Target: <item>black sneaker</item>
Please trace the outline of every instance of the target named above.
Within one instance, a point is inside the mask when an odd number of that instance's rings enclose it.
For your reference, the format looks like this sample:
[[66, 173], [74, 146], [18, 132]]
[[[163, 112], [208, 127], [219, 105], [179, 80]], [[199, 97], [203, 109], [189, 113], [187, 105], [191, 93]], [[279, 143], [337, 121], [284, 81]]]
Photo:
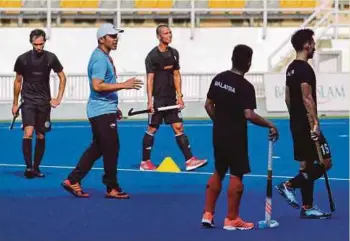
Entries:
[[45, 176], [45, 174], [41, 172], [39, 168], [34, 168], [33, 171], [34, 177], [40, 178], [44, 178]]
[[321, 210], [316, 206], [314, 206], [308, 209], [304, 209], [306, 208], [302, 207], [300, 213], [300, 218], [305, 219], [330, 219], [332, 215], [331, 213], [327, 213]]
[[34, 170], [31, 168], [26, 168], [25, 173], [24, 171], [24, 176], [29, 179], [31, 179], [35, 177]]

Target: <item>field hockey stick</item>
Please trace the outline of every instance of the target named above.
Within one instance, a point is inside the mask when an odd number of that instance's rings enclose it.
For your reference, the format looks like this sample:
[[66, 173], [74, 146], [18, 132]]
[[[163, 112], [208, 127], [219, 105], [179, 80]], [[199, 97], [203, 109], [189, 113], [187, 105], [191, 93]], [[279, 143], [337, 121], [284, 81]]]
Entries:
[[[159, 112], [169, 110], [179, 109], [180, 107], [180, 105], [171, 105], [173, 106], [168, 106], [164, 107], [154, 108], [154, 112]], [[132, 116], [141, 114], [150, 113], [151, 113], [151, 110], [150, 109], [146, 109], [137, 111], [133, 111], [133, 108], [131, 108], [128, 113], [128, 116]]]
[[20, 103], [16, 112], [13, 116], [9, 129], [10, 130], [12, 130], [14, 126], [14, 124], [16, 120], [19, 115], [19, 112], [23, 104], [23, 101], [20, 101]]
[[[336, 210], [335, 203], [331, 189], [327, 172], [324, 168], [324, 176], [327, 191], [328, 195], [330, 209], [333, 213]], [[314, 140], [317, 151], [317, 152], [319, 159], [319, 163], [324, 167], [324, 161], [323, 156], [321, 152], [321, 149], [320, 144], [318, 140]], [[309, 113], [307, 116], [311, 130], [313, 129], [313, 121]]]
[[260, 221], [258, 222], [258, 226], [260, 229], [275, 228], [279, 226], [279, 223], [275, 220], [271, 220], [272, 214], [272, 172], [273, 152], [273, 140], [269, 140], [268, 155], [268, 162], [267, 183], [266, 195], [265, 206], [265, 220]]

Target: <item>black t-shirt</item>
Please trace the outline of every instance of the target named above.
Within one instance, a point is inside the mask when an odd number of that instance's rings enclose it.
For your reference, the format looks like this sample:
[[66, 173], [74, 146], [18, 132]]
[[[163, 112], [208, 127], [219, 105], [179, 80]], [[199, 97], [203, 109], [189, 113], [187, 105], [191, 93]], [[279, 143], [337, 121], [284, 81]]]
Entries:
[[215, 107], [215, 117], [213, 123], [213, 138], [214, 146], [219, 147], [227, 147], [238, 146], [242, 144], [242, 142], [247, 142], [247, 121], [244, 112], [245, 109], [256, 109], [256, 99], [254, 86], [242, 76], [229, 71], [225, 71], [215, 76], [211, 83], [209, 90], [207, 94], [207, 98], [213, 100]]
[[37, 55], [31, 50], [19, 56], [15, 62], [14, 71], [19, 74], [23, 76], [23, 81], [21, 94], [23, 99], [26, 103], [41, 104], [47, 104], [51, 100], [50, 85], [50, 74], [51, 70], [57, 73], [61, 72], [63, 68], [61, 64], [56, 55], [48, 51], [44, 51], [42, 55]]
[[295, 130], [309, 128], [308, 120], [307, 115], [307, 111], [304, 105], [301, 88], [301, 83], [306, 83], [310, 85], [312, 90], [312, 96], [315, 102], [317, 108], [316, 83], [316, 77], [314, 71], [310, 65], [306, 62], [301, 60], [294, 60], [288, 67], [286, 73], [286, 85], [289, 89], [290, 101], [290, 112], [289, 110], [290, 118], [290, 122], [291, 128]]
[[152, 95], [156, 98], [176, 98], [176, 91], [174, 83], [174, 70], [180, 70], [179, 59], [179, 54], [177, 50], [173, 48], [169, 47], [167, 51], [162, 52], [156, 47], [150, 51], [145, 60], [146, 70], [147, 74], [154, 73], [153, 91]]

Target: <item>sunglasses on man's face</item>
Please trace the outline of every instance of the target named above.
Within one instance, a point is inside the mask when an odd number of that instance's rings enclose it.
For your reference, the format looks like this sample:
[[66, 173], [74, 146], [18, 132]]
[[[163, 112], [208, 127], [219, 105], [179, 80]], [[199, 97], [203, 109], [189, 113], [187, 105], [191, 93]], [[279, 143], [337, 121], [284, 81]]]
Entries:
[[32, 43], [33, 46], [42, 46], [46, 43]]
[[116, 35], [106, 35], [113, 39], [117, 39], [118, 38], [118, 34], [114, 34]]

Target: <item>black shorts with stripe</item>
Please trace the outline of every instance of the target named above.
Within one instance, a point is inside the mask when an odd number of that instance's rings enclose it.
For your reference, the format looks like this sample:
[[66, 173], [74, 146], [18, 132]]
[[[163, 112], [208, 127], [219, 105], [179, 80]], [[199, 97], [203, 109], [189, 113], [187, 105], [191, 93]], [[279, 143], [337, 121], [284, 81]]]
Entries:
[[51, 123], [50, 118], [51, 110], [51, 106], [48, 102], [48, 104], [42, 104], [42, 105], [30, 103], [24, 103], [22, 107], [21, 106], [22, 124], [22, 129], [23, 129], [28, 126], [33, 126], [38, 133], [43, 133], [47, 132], [51, 130]]
[[[294, 159], [297, 161], [312, 161], [319, 160], [317, 149], [315, 143], [311, 138], [311, 136], [310, 129], [306, 128], [305, 129], [296, 131], [297, 130], [291, 130], [293, 141], [294, 155]], [[321, 132], [318, 140], [320, 145], [321, 154], [324, 160], [325, 159], [331, 159], [331, 150], [329, 145], [325, 137], [322, 132]]]
[[[158, 126], [162, 124], [163, 122], [166, 124], [171, 124], [176, 123], [183, 122], [181, 111], [177, 110], [179, 109], [173, 109], [175, 110], [170, 110], [158, 112], [151, 114], [149, 114], [149, 125], [154, 126]], [[164, 107], [169, 106], [176, 105], [176, 99], [170, 98], [158, 98], [154, 100], [153, 105], [154, 108]]]

